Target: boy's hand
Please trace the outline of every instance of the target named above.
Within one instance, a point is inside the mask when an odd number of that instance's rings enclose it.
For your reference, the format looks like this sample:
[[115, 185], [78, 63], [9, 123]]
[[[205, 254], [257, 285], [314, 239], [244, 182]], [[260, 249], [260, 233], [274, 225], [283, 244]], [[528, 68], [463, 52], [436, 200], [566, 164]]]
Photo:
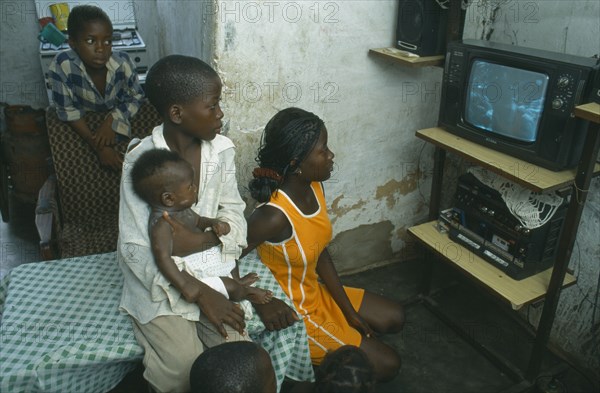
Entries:
[[95, 133], [93, 137], [95, 141], [98, 148], [101, 148], [105, 146], [109, 146], [114, 144], [116, 139], [116, 134], [112, 128], [111, 122], [105, 121], [98, 128]]
[[299, 318], [295, 311], [289, 307], [286, 303], [281, 300], [273, 297], [272, 300], [265, 304], [253, 304], [254, 307], [265, 326], [267, 330], [271, 331], [284, 329], [292, 325], [299, 320]]
[[184, 296], [186, 300], [194, 302], [199, 306], [200, 310], [216, 328], [224, 338], [229, 338], [223, 324], [226, 324], [232, 327], [242, 335], [245, 328], [244, 313], [238, 304], [232, 302], [227, 299], [220, 293], [209, 288], [208, 290], [204, 290], [201, 294], [192, 290], [191, 293], [186, 290], [182, 291], [188, 296]]
[[97, 151], [98, 158], [102, 166], [104, 166], [115, 171], [119, 171], [122, 169], [123, 161], [123, 157], [116, 150], [109, 146], [104, 147], [100, 147]]
[[199, 232], [191, 229], [172, 217], [165, 211], [161, 217], [170, 225], [173, 234], [172, 255], [181, 256], [185, 256], [195, 252], [204, 251], [216, 245], [220, 244], [218, 237], [213, 232]]
[[220, 237], [221, 236], [227, 235], [230, 231], [230, 226], [228, 223], [221, 221], [215, 221], [212, 226], [212, 228], [216, 235]]

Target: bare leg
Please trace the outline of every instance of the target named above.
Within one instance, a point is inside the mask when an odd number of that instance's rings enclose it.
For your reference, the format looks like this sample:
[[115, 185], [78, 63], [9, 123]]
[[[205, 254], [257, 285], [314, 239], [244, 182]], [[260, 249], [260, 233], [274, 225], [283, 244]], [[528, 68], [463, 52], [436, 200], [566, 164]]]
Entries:
[[[396, 333], [400, 331], [404, 324], [404, 310], [401, 304], [373, 293], [365, 292], [362, 304], [358, 312], [369, 324], [373, 330], [379, 333]], [[363, 349], [373, 364], [375, 369], [376, 378], [380, 381], [387, 381], [392, 379], [397, 375], [401, 365], [401, 360], [395, 349], [382, 342], [377, 338], [368, 338], [364, 337], [359, 348]]]
[[389, 333], [397, 333], [401, 331], [404, 325], [405, 319], [404, 308], [401, 304], [387, 298], [366, 291], [362, 303], [358, 312], [369, 324], [374, 331], [384, 334]]

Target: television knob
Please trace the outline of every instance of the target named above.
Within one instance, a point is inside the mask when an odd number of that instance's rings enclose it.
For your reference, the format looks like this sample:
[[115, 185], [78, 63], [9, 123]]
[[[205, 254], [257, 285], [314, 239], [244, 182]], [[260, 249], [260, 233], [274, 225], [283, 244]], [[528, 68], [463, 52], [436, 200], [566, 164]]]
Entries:
[[563, 88], [567, 87], [570, 83], [570, 79], [568, 77], [564, 76], [560, 77], [557, 83], [559, 88]]
[[552, 108], [555, 109], [559, 109], [563, 106], [564, 102], [561, 98], [555, 98], [552, 102]]

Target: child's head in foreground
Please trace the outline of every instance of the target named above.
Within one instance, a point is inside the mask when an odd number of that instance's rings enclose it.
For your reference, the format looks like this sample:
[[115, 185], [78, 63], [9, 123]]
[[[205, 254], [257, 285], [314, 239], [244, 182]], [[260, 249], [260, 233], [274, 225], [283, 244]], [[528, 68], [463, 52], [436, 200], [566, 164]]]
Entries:
[[153, 207], [164, 208], [174, 211], [182, 210], [190, 207], [197, 202], [197, 187], [194, 183], [194, 172], [190, 164], [174, 152], [166, 149], [153, 149], [145, 152], [134, 162], [131, 172], [131, 179], [134, 191], [139, 197]]
[[212, 140], [221, 130], [223, 113], [220, 108], [219, 103], [221, 96], [222, 85], [219, 77], [215, 70], [206, 63], [197, 58], [179, 55], [170, 55], [161, 59], [152, 66], [147, 75], [145, 87], [146, 96], [165, 121], [177, 126], [186, 133], [203, 140]]
[[191, 392], [220, 393], [275, 393], [277, 388], [275, 374], [270, 357], [266, 351], [256, 343], [245, 341], [229, 342], [205, 350], [196, 360], [193, 364], [190, 373]]
[[110, 19], [106, 13], [99, 7], [90, 5], [80, 5], [72, 8], [69, 14], [67, 25], [70, 46], [75, 51], [86, 66], [96, 69], [104, 68], [112, 53], [112, 45], [113, 27]]
[[370, 393], [374, 391], [375, 385], [375, 380], [373, 367], [366, 354], [360, 348], [349, 345], [345, 345], [326, 355], [326, 356], [316, 372], [316, 380], [313, 391], [316, 393]]

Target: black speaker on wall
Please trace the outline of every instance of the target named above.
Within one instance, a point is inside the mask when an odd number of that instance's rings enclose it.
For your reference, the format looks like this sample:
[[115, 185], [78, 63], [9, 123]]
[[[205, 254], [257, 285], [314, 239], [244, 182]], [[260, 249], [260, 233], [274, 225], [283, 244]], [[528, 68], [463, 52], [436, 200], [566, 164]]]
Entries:
[[445, 53], [448, 10], [440, 5], [446, 3], [445, 7], [449, 6], [450, 1], [422, 0], [400, 0], [399, 3], [396, 42], [396, 48], [416, 54], [420, 56], [427, 56], [440, 55]]

